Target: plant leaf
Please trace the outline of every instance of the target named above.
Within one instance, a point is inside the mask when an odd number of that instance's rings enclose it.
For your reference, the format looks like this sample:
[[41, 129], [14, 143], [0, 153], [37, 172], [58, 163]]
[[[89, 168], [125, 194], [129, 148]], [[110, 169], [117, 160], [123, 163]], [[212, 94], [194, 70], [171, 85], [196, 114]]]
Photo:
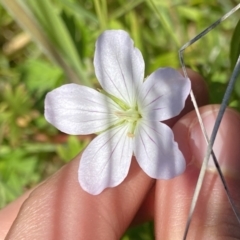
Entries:
[[236, 63], [239, 55], [240, 53], [240, 20], [239, 20], [235, 28], [231, 41], [230, 49], [230, 53], [231, 69], [233, 70]]

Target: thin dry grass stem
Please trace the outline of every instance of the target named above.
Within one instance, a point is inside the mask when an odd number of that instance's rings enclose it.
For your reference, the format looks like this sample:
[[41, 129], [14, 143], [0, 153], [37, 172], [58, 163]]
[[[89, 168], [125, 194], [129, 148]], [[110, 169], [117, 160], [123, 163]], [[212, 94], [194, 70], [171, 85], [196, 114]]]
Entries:
[[[194, 193], [190, 209], [183, 238], [185, 240], [187, 236], [191, 221], [194, 210], [196, 206], [197, 201], [202, 185], [207, 167], [210, 156], [211, 154], [218, 172], [222, 182], [231, 206], [238, 221], [240, 224], [240, 216], [230, 195], [230, 193], [218, 162], [212, 148], [222, 119], [224, 113], [235, 82], [240, 71], [240, 57], [239, 57], [234, 69], [231, 77], [220, 108], [214, 127], [213, 131], [209, 140], [201, 117], [198, 108], [193, 92], [191, 90], [190, 95], [198, 118], [200, 125], [201, 129], [208, 146], [202, 165], [199, 176]], [[240, 3], [238, 5], [199, 34], [184, 45], [179, 51], [179, 55], [180, 61], [183, 71], [185, 77], [188, 78], [183, 58], [183, 53], [186, 48], [201, 38], [230, 16], [240, 8]]]

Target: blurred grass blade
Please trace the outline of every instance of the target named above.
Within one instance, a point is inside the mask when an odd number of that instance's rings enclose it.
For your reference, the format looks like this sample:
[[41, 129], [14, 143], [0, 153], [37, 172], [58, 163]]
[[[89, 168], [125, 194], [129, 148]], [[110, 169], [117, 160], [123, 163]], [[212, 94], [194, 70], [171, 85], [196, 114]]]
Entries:
[[84, 68], [74, 44], [68, 30], [65, 25], [60, 16], [56, 11], [53, 4], [48, 0], [43, 0], [39, 1], [33, 0], [19, 0], [22, 4], [27, 3], [31, 10], [34, 14], [48, 37], [61, 53], [64, 58], [67, 62], [76, 72], [82, 83], [87, 84], [87, 80], [84, 73], [85, 73]]
[[120, 17], [131, 11], [131, 10], [135, 8], [143, 2], [146, 0], [135, 0], [133, 1], [127, 1], [122, 7], [115, 9], [115, 11], [111, 13], [110, 17], [109, 18], [110, 20], [119, 18]]
[[108, 21], [107, 16], [108, 18], [107, 9], [107, 4], [105, 0], [101, 0], [100, 2], [99, 0], [95, 0], [93, 1], [95, 8], [95, 10], [97, 14], [100, 24], [100, 27], [102, 31], [103, 31], [107, 29]]
[[[164, 8], [160, 8], [159, 9], [158, 4], [164, 4], [159, 1], [153, 0], [149, 0], [149, 2], [154, 12], [155, 12], [159, 19], [162, 25], [162, 26], [169, 35], [174, 41], [177, 47], [180, 47], [180, 43], [178, 38], [173, 30], [174, 29], [172, 23], [171, 25], [171, 21], [167, 16], [164, 10]], [[168, 9], [167, 11], [169, 11]]]
[[[74, 49], [70, 42], [71, 41], [70, 37], [67, 37], [67, 31], [56, 18], [57, 18], [56, 14], [53, 10], [48, 1], [43, 0], [35, 2], [35, 8], [39, 8], [39, 11], [44, 11], [44, 16], [39, 17], [36, 10], [33, 14], [23, 1], [11, 0], [1, 0], [2, 5], [7, 9], [25, 30], [29, 32], [32, 37], [49, 57], [61, 67], [65, 72], [68, 78], [72, 82], [81, 83], [86, 85], [90, 85], [87, 81], [80, 63], [78, 56], [74, 53]], [[38, 16], [37, 20], [34, 15]], [[43, 18], [46, 18], [44, 22]], [[51, 30], [53, 32], [50, 34]], [[59, 43], [62, 41], [62, 44]]]
[[230, 53], [231, 69], [233, 70], [236, 63], [239, 55], [240, 53], [240, 21], [239, 19], [238, 23], [235, 28], [231, 41], [230, 49]]
[[91, 11], [86, 11], [82, 5], [81, 7], [81, 4], [77, 2], [71, 2], [68, 0], [59, 0], [65, 8], [69, 9], [76, 17], [82, 20], [88, 20], [95, 23], [98, 23], [98, 21], [95, 15], [90, 12]]

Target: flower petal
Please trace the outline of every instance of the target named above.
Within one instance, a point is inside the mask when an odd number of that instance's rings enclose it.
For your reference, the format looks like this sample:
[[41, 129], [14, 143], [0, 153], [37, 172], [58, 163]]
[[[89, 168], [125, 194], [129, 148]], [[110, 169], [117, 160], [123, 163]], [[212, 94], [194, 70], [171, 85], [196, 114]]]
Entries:
[[184, 107], [186, 98], [189, 94], [191, 88], [191, 84], [189, 79], [184, 78], [179, 72], [171, 68], [161, 68], [154, 72], [147, 78], [143, 84], [139, 94], [139, 107], [142, 114], [146, 119], [161, 121], [166, 120], [173, 117], [178, 115]]
[[45, 99], [45, 117], [47, 121], [63, 132], [74, 135], [87, 134], [95, 133], [104, 130], [118, 121], [118, 118], [114, 115], [114, 111], [119, 111], [119, 106], [109, 98], [93, 89], [75, 84], [66, 84], [48, 93]]
[[121, 30], [108, 30], [103, 33], [98, 39], [96, 43], [96, 47], [94, 59], [95, 72], [98, 79], [100, 83], [104, 90], [118, 98], [122, 100], [130, 106], [135, 102], [136, 94], [139, 84], [143, 82], [144, 76], [144, 69], [145, 67], [143, 58], [141, 52], [136, 48], [134, 48], [132, 40], [126, 32]]
[[119, 185], [125, 178], [129, 170], [130, 165], [133, 151], [132, 144], [132, 138], [127, 136], [128, 128], [127, 124], [124, 126], [119, 126], [109, 130], [101, 134], [93, 140], [83, 153], [80, 163], [78, 177], [80, 184], [84, 190], [91, 194], [96, 195], [102, 192], [105, 188], [109, 187], [113, 187]]
[[169, 179], [174, 177], [184, 172], [186, 164], [182, 153], [178, 148], [178, 144], [174, 141], [173, 134], [170, 128], [166, 125], [162, 123], [158, 122], [153, 122], [141, 121], [137, 127], [135, 133], [134, 150], [134, 154], [140, 166], [146, 174], [153, 178], [160, 179]]

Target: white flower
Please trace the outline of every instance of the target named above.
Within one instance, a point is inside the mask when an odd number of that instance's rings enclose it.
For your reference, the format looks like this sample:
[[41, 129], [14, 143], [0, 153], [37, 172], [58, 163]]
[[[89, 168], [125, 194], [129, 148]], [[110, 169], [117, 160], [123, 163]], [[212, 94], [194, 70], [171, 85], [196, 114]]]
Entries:
[[110, 30], [104, 32], [97, 40], [94, 59], [95, 73], [103, 89], [103, 93], [87, 87], [74, 84], [64, 85], [47, 94], [45, 101], [45, 117], [50, 123], [63, 132], [76, 135], [96, 133], [101, 132], [89, 145], [83, 153], [80, 162], [78, 177], [80, 184], [84, 190], [94, 195], [98, 194], [108, 187], [113, 187], [118, 185], [124, 180], [128, 173], [133, 154], [144, 172], [152, 178], [161, 179], [170, 179], [185, 171], [185, 160], [174, 139], [171, 129], [166, 125], [160, 122], [178, 115], [183, 108], [187, 97], [190, 91], [190, 81], [171, 68], [165, 68], [159, 69], [153, 73], [144, 81], [144, 63], [141, 52], [133, 46], [133, 42], [127, 33], [121, 30]]

